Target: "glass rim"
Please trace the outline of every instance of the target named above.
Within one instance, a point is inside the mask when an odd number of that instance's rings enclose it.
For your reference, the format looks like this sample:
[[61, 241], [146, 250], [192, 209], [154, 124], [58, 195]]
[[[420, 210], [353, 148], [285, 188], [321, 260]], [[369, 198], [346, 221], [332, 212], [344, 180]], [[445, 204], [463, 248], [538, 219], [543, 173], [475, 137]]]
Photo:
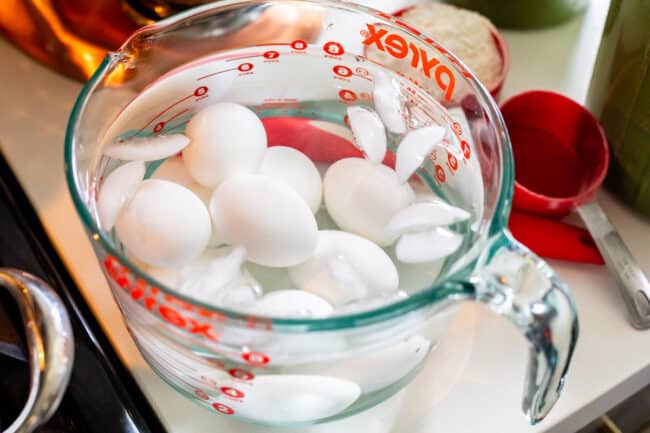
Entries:
[[[116, 52], [109, 52], [82, 89], [76, 100], [70, 115], [66, 129], [64, 148], [64, 163], [67, 185], [77, 212], [86, 229], [90, 233], [89, 242], [99, 242], [101, 248], [124, 266], [137, 278], [141, 278], [152, 287], [156, 287], [164, 295], [168, 295], [234, 321], [249, 322], [253, 320], [262, 323], [271, 323], [273, 329], [296, 329], [302, 332], [336, 330], [359, 327], [390, 320], [454, 295], [470, 294], [473, 290], [467, 278], [457, 278], [470, 266], [471, 262], [402, 300], [369, 310], [316, 319], [304, 318], [277, 318], [252, 314], [215, 306], [180, 293], [155, 280], [121, 252], [107, 233], [99, 227], [88, 208], [78, 188], [75, 154], [76, 133], [87, 102], [116, 57], [135, 39], [153, 31], [157, 32], [174, 26], [179, 23], [202, 14], [234, 5], [277, 3], [313, 4], [326, 9], [339, 8], [352, 13], [369, 15], [381, 23], [405, 33], [424, 44], [424, 37], [433, 40], [433, 44], [443, 48], [444, 46], [423, 32], [418, 36], [411, 30], [387, 19], [385, 13], [360, 5], [334, 0], [223, 0], [216, 3], [200, 6], [177, 14], [153, 24], [141, 28], [132, 34]], [[514, 184], [512, 152], [504, 121], [494, 99], [474, 74], [451, 52], [447, 50], [445, 55], [465, 69], [463, 74], [456, 64], [450, 65], [457, 74], [465, 79], [480, 99], [482, 108], [493, 125], [498, 126], [497, 142], [502, 148], [502, 177], [494, 212], [484, 230], [490, 236], [505, 230]]]

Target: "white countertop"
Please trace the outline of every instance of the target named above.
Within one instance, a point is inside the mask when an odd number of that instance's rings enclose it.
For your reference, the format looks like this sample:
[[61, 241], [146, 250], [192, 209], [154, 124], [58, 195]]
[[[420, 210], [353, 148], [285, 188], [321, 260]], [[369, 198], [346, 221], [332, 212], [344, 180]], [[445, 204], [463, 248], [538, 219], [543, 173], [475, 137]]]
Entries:
[[[527, 353], [524, 341], [508, 323], [477, 306], [465, 304], [438, 350], [445, 355], [427, 364], [422, 374], [397, 397], [365, 413], [342, 422], [298, 431], [314, 433], [363, 431], [367, 433], [457, 433], [494, 432], [509, 433], [542, 432], [566, 433], [576, 430], [650, 382], [650, 331], [640, 333], [628, 325], [624, 306], [605, 268], [552, 261], [553, 266], [570, 285], [578, 307], [581, 332], [577, 349], [563, 395], [547, 419], [535, 428], [530, 428], [518, 410]], [[17, 51], [5, 41], [0, 41], [0, 92], [0, 146], [34, 204], [48, 232], [101, 323], [170, 432], [179, 433], [219, 432], [236, 433], [266, 432], [270, 430], [239, 423], [213, 414], [184, 399], [156, 377], [141, 358], [127, 332], [69, 198], [63, 174], [63, 140], [68, 114], [81, 86], [46, 69]], [[504, 97], [526, 89], [543, 88], [564, 92], [580, 102], [584, 100], [609, 0], [592, 0], [590, 8], [584, 16], [556, 29], [524, 33], [504, 32], [512, 55], [512, 68], [503, 93]], [[603, 192], [600, 196], [602, 205], [646, 273], [650, 275], [650, 221], [639, 217]], [[395, 10], [403, 1], [381, 1], [386, 10]]]

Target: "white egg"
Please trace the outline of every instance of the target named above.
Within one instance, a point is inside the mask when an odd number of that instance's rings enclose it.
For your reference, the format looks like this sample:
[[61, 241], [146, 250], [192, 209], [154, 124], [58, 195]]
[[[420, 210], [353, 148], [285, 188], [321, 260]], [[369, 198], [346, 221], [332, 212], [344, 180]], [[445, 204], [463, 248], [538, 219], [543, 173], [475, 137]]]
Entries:
[[373, 111], [364, 107], [352, 106], [347, 109], [347, 113], [350, 126], [353, 133], [355, 146], [362, 151], [368, 160], [378, 164], [382, 162], [385, 156], [387, 149], [387, 140], [384, 126], [379, 116]]
[[412, 203], [415, 197], [414, 192], [408, 184], [401, 184], [398, 180], [395, 171], [384, 165], [372, 163], [362, 158], [347, 158], [338, 161], [331, 166], [327, 172], [323, 183], [325, 203], [331, 217], [341, 229], [360, 235], [382, 246], [389, 245], [393, 240], [386, 229], [388, 223], [396, 212]]
[[329, 367], [321, 368], [322, 373], [357, 383], [364, 394], [380, 390], [402, 379], [420, 365], [427, 355], [431, 347], [431, 341], [421, 335], [415, 335], [379, 350], [370, 351], [346, 358], [339, 362], [333, 362]]
[[406, 132], [406, 126], [407, 112], [405, 104], [405, 99], [401, 92], [399, 84], [394, 78], [390, 77], [380, 70], [376, 70], [373, 74], [374, 83], [373, 92], [373, 97], [375, 108], [382, 120], [388, 130], [394, 133], [399, 134]]
[[210, 211], [214, 225], [226, 242], [244, 247], [251, 262], [266, 266], [279, 267], [292, 266], [307, 260], [313, 253], [316, 247], [318, 228], [313, 214], [301, 196], [284, 183], [262, 175], [243, 175], [224, 181], [214, 193], [210, 202]]
[[[187, 169], [181, 156], [170, 157], [160, 165], [151, 176], [152, 179], [159, 179], [174, 182], [189, 189], [197, 195], [204, 203], [208, 207], [213, 191], [209, 188], [205, 187], [194, 180]], [[208, 245], [214, 247], [224, 244], [223, 240], [220, 236], [218, 230], [213, 226], [212, 235]]]
[[334, 305], [341, 305], [345, 303], [366, 297], [370, 290], [371, 296], [398, 290], [398, 274], [394, 264], [387, 254], [375, 244], [364, 238], [347, 232], [331, 230], [324, 230], [318, 232], [318, 242], [314, 255], [305, 262], [293, 267], [289, 268], [289, 275], [297, 286], [302, 289], [318, 295]]
[[212, 189], [228, 178], [240, 174], [252, 173], [258, 170], [264, 157], [267, 143], [266, 131], [261, 121], [254, 112], [244, 106], [232, 103], [223, 102], [212, 105], [200, 111], [192, 117], [186, 128], [186, 134], [191, 140], [190, 144], [183, 150], [183, 159], [190, 174], [197, 182]]
[[289, 289], [270, 292], [257, 301], [250, 310], [251, 313], [256, 315], [280, 318], [323, 318], [329, 316], [333, 311], [333, 307], [327, 301], [316, 295], [302, 290]]
[[97, 202], [97, 209], [102, 228], [107, 231], [110, 231], [114, 225], [118, 215], [123, 206], [128, 202], [135, 193], [138, 187], [143, 180], [145, 173], [145, 167], [144, 162], [138, 161], [133, 161], [120, 166], [111, 172], [102, 183]]
[[452, 206], [438, 199], [434, 200], [413, 203], [409, 206], [399, 211], [393, 216], [388, 224], [387, 229], [390, 234], [396, 237], [404, 233], [431, 230], [439, 226], [444, 226], [459, 222], [467, 219], [471, 216], [468, 212], [460, 208]]
[[188, 189], [172, 182], [154, 179], [149, 179], [142, 182], [132, 199], [120, 212], [115, 225], [118, 237], [128, 251], [141, 261], [151, 265], [164, 267], [181, 265], [196, 259], [206, 247], [211, 235], [210, 215], [202, 201]]
[[314, 213], [319, 209], [322, 197], [322, 185], [320, 173], [314, 163], [306, 156], [301, 152], [291, 147], [279, 146], [274, 146], [267, 149], [258, 174], [265, 175], [285, 183], [300, 195]]
[[[222, 397], [223, 403], [231, 406], [238, 415], [255, 420], [268, 423], [296, 423], [313, 421], [333, 416], [343, 411], [357, 400], [360, 395], [360, 387], [352, 381], [337, 378], [317, 375], [267, 374], [262, 374], [255, 377], [252, 386], [245, 388], [245, 397], [239, 402], [230, 400]], [[233, 383], [234, 387], [241, 387], [241, 384]]]
[[395, 247], [395, 253], [398, 259], [405, 263], [419, 263], [432, 262], [436, 260], [452, 254], [459, 248], [463, 240], [463, 236], [442, 227], [438, 227], [433, 230], [403, 234], [398, 240]]
[[425, 127], [410, 131], [402, 140], [397, 148], [396, 157], [396, 170], [399, 181], [403, 183], [407, 181], [411, 176], [422, 164], [435, 147], [442, 141], [446, 133], [446, 129], [435, 125]]
[[184, 134], [162, 134], [157, 136], [135, 137], [116, 140], [105, 147], [103, 151], [104, 155], [112, 158], [131, 161], [135, 160], [142, 161], [152, 161], [166, 158], [180, 152], [187, 146], [190, 141]]

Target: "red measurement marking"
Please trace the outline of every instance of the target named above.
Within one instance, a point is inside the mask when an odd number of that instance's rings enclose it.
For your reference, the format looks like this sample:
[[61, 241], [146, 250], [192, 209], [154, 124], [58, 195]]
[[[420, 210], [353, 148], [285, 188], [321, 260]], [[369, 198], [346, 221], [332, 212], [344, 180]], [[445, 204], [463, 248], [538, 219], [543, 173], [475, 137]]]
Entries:
[[235, 368], [228, 370], [229, 375], [234, 378], [246, 381], [250, 381], [251, 380], [255, 377], [253, 373], [246, 370], [238, 369], [240, 368]]
[[463, 135], [462, 134], [462, 128], [459, 122], [453, 122], [452, 127], [453, 130], [457, 136]]
[[240, 399], [244, 398], [245, 394], [241, 391], [234, 388], [228, 387], [221, 387], [220, 389], [222, 393], [229, 397], [236, 399]]
[[365, 92], [361, 92], [359, 95], [359, 98], [364, 101], [370, 101], [371, 97], [369, 93]]
[[275, 59], [277, 59], [280, 55], [281, 54], [277, 51], [272, 50], [270, 51], [266, 51], [263, 55], [263, 57], [270, 60]]
[[164, 128], [166, 124], [166, 122], [162, 121], [160, 122], [159, 122], [153, 127], [153, 131], [154, 133], [158, 133], [162, 131]]
[[[209, 74], [197, 78], [197, 81], [203, 80], [203, 79], [218, 75], [222, 73], [228, 72], [231, 71], [238, 69], [236, 68], [231, 68], [227, 69], [219, 71]], [[234, 59], [237, 60], [239, 59]]]
[[209, 400], [209, 396], [203, 391], [199, 389], [196, 389], [194, 393], [199, 399], [204, 400]]
[[161, 116], [179, 104], [192, 97], [193, 93], [179, 100], [167, 107], [162, 111], [157, 114], [140, 129], [135, 135], [145, 130], [147, 127]]
[[291, 47], [296, 50], [304, 50], [307, 48], [307, 44], [305, 41], [301, 40], [296, 40], [291, 43]]
[[253, 70], [254, 66], [252, 63], [242, 63], [236, 68], [241, 72], [247, 72]]
[[462, 140], [461, 143], [461, 148], [465, 159], [469, 159], [471, 155], [471, 148], [468, 142], [464, 140]]
[[266, 354], [258, 352], [249, 352], [242, 354], [242, 359], [249, 364], [254, 365], [265, 365], [270, 362], [270, 358]]
[[458, 167], [458, 163], [457, 159], [453, 154], [449, 153], [448, 154], [448, 159], [447, 164], [449, 168], [453, 171], [456, 171]]
[[199, 97], [204, 95], [207, 94], [208, 90], [208, 87], [206, 86], [201, 86], [197, 88], [193, 91], [194, 96]]
[[342, 101], [351, 102], [353, 102], [357, 100], [357, 96], [355, 92], [351, 90], [345, 89], [343, 89], [339, 91], [339, 96]]
[[436, 178], [440, 183], [444, 183], [446, 179], [446, 176], [444, 170], [441, 165], [436, 165], [435, 168]]
[[212, 406], [215, 410], [223, 414], [227, 415], [231, 415], [235, 413], [233, 409], [226, 405], [221, 403], [213, 403]]
[[352, 76], [353, 74], [352, 70], [348, 67], [343, 65], [338, 65], [333, 67], [333, 71], [336, 75], [347, 78], [348, 77]]
[[335, 56], [339, 56], [343, 54], [344, 54], [344, 50], [343, 46], [339, 43], [337, 42], [331, 41], [324, 44], [323, 49], [326, 53]]

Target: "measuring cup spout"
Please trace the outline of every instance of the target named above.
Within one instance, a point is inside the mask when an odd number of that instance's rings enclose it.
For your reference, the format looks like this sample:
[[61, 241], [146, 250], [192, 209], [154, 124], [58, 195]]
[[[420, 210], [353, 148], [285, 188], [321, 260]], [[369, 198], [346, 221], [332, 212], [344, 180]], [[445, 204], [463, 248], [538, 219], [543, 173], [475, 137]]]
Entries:
[[524, 334], [530, 346], [529, 359], [525, 381], [523, 400], [523, 410], [533, 425], [545, 417], [559, 397], [578, 336], [578, 325], [576, 309], [565, 284], [548, 265], [515, 240], [507, 231], [492, 240], [491, 244], [479, 261], [476, 273], [470, 280], [474, 288], [475, 300], [485, 304], [493, 311], [507, 318]]

